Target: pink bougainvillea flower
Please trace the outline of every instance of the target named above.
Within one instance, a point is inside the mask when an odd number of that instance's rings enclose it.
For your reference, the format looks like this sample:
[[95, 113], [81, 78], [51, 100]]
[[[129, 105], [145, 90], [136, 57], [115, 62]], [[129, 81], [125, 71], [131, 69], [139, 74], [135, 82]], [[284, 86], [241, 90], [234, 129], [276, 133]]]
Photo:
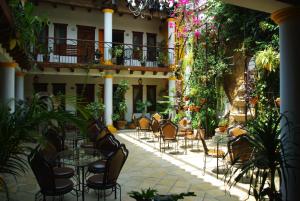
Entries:
[[193, 24], [196, 25], [200, 25], [200, 19], [198, 17], [194, 16], [193, 19]]
[[189, 3], [189, 0], [179, 0], [179, 4], [181, 5], [185, 5]]
[[194, 35], [196, 39], [199, 39], [200, 35], [200, 32], [197, 28], [194, 32]]
[[175, 23], [173, 22], [169, 22], [169, 28], [174, 28], [175, 27]]

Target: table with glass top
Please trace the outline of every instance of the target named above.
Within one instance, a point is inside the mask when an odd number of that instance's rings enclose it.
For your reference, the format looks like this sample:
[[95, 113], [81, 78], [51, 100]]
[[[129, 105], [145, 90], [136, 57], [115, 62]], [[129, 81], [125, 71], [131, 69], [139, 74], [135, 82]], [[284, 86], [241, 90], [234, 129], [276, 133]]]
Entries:
[[80, 191], [81, 189], [82, 196], [82, 200], [84, 201], [85, 185], [85, 167], [87, 167], [92, 163], [99, 160], [105, 159], [105, 158], [98, 149], [88, 148], [74, 148], [76, 149], [69, 150], [65, 150], [59, 153], [58, 154], [57, 159], [60, 163], [71, 166], [74, 166], [77, 171], [78, 181], [78, 185]]

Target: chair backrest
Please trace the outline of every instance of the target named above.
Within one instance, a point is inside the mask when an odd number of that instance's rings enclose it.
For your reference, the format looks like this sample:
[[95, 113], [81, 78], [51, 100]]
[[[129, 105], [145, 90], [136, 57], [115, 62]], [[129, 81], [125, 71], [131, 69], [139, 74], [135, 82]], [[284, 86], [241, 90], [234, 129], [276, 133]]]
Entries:
[[167, 121], [166, 123], [162, 125], [160, 129], [161, 131], [161, 135], [164, 141], [165, 140], [175, 140], [177, 136], [178, 128], [178, 126], [172, 122], [171, 121]]
[[201, 141], [203, 146], [204, 151], [206, 155], [208, 154], [209, 150], [206, 144], [205, 139], [205, 130], [200, 128], [197, 130], [197, 134]]
[[40, 148], [39, 152], [46, 161], [53, 166], [57, 165], [56, 164], [57, 155], [58, 153], [56, 149], [52, 144], [53, 143], [47, 142], [44, 146]]
[[179, 122], [180, 127], [186, 127], [188, 123], [186, 118], [184, 118], [186, 117], [182, 118]]
[[151, 124], [151, 128], [154, 133], [160, 132], [160, 126], [159, 121], [154, 118], [152, 118]]
[[158, 113], [154, 113], [156, 114], [153, 114], [152, 118], [153, 118], [159, 122], [162, 120], [162, 116]]
[[34, 149], [30, 155], [29, 154], [28, 161], [30, 166], [36, 178], [41, 190], [41, 192], [50, 191], [54, 191], [55, 189], [55, 185], [53, 169], [51, 165], [46, 161], [40, 153], [39, 150], [38, 146], [35, 150]]
[[54, 146], [57, 152], [59, 152], [64, 150], [63, 143], [64, 145], [63, 141], [63, 137], [59, 135], [58, 131], [57, 130], [53, 128], [49, 128], [45, 134], [45, 136], [46, 140]]
[[115, 153], [108, 158], [106, 163], [104, 175], [104, 182], [103, 180], [104, 185], [116, 184], [118, 178], [124, 164], [127, 159], [129, 153], [125, 145], [123, 143], [116, 151]]
[[111, 133], [107, 134], [102, 138], [96, 142], [96, 148], [99, 149], [100, 152], [107, 157], [109, 157], [117, 151], [120, 146], [120, 142], [111, 134], [109, 134]]
[[151, 123], [150, 119], [149, 119], [145, 117], [141, 117], [138, 121], [139, 129], [145, 130], [149, 130], [150, 128]]
[[87, 136], [88, 140], [92, 142], [96, 142], [98, 136], [100, 132], [100, 131], [99, 127], [97, 123], [95, 123], [91, 124], [88, 128], [87, 132]]
[[228, 151], [230, 158], [231, 163], [233, 164], [239, 163], [243, 163], [247, 161], [251, 158], [253, 150], [253, 149], [251, 146], [249, 139], [247, 135], [241, 135], [233, 139], [228, 142]]

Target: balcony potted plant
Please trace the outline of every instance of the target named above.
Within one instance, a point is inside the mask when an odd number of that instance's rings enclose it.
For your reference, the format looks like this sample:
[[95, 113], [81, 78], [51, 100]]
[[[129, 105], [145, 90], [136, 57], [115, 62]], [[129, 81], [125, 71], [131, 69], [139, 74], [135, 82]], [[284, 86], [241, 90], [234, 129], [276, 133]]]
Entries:
[[158, 66], [161, 67], [165, 67], [167, 62], [167, 58], [165, 53], [161, 51], [160, 50], [157, 58]]
[[122, 65], [123, 61], [123, 55], [124, 49], [123, 45], [117, 45], [113, 47], [113, 59], [117, 65]]
[[143, 52], [141, 52], [139, 62], [140, 60], [141, 66], [146, 66], [146, 60], [147, 62], [146, 56], [143, 56]]
[[129, 88], [128, 83], [126, 80], [122, 80], [118, 85], [118, 86], [114, 93], [113, 100], [114, 105], [113, 108], [113, 112], [112, 119], [115, 123], [118, 128], [120, 129], [124, 129], [127, 123], [125, 119], [125, 112], [127, 111], [127, 107], [125, 99], [125, 95], [127, 91]]

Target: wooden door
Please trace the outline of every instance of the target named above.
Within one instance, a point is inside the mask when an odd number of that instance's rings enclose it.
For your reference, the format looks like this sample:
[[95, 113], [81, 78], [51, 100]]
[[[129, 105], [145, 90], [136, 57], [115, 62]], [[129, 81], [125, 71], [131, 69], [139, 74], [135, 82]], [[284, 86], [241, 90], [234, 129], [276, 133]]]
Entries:
[[92, 62], [94, 61], [95, 49], [95, 27], [81, 26], [77, 25], [77, 39], [78, 37], [77, 46], [77, 62], [80, 63], [87, 63]]
[[98, 40], [99, 42], [98, 47], [100, 48], [98, 48], [100, 55], [100, 63], [103, 63], [104, 61], [104, 31], [103, 29], [99, 29], [98, 32]]
[[156, 110], [156, 85], [147, 85], [147, 102], [148, 100], [151, 104], [152, 105], [147, 107], [147, 112], [155, 112]]
[[148, 33], [147, 34], [147, 61], [156, 61], [156, 34]]
[[76, 84], [76, 90], [77, 104], [87, 105], [89, 103], [94, 102], [95, 99], [94, 84]]
[[133, 113], [136, 113], [137, 112], [136, 108], [136, 104], [139, 100], [142, 101], [143, 101], [143, 85], [133, 85]]

